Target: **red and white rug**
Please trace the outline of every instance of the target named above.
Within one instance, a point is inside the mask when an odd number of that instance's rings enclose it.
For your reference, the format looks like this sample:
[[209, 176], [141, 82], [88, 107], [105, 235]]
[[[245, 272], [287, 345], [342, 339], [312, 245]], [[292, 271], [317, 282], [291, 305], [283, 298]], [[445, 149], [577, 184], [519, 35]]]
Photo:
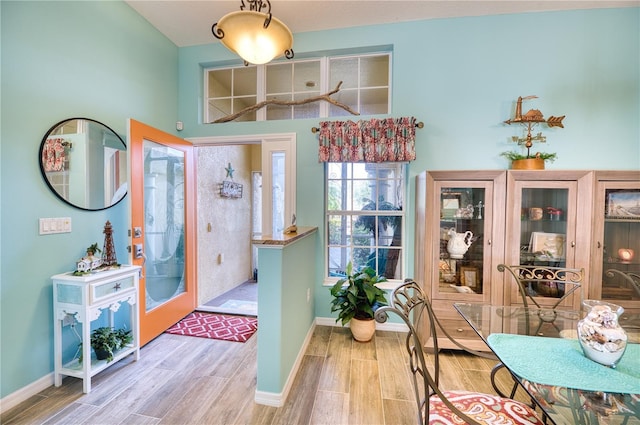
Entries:
[[257, 318], [253, 317], [224, 315], [220, 314], [201, 312], [197, 311], [190, 314], [174, 325], [165, 331], [165, 333], [231, 341], [246, 342], [257, 330]]

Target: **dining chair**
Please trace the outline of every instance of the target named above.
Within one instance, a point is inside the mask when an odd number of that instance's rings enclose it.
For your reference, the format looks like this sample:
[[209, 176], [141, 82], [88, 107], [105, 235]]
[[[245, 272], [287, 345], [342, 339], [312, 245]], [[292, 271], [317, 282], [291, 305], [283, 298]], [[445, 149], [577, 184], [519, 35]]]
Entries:
[[[580, 288], [584, 278], [584, 268], [570, 268], [528, 265], [511, 265], [499, 264], [496, 269], [502, 273], [507, 272], [513, 277], [513, 281], [517, 284], [518, 291], [524, 308], [528, 309], [531, 303], [537, 308], [538, 324], [535, 330], [531, 332], [530, 315], [525, 314], [525, 328], [530, 335], [537, 335], [545, 324], [551, 324], [560, 333], [560, 329], [553, 323], [557, 317], [556, 308], [568, 297]], [[497, 363], [494, 367], [491, 374], [491, 382], [495, 391], [503, 397], [513, 397], [519, 385], [514, 377], [514, 384], [508, 396], [498, 388], [496, 381], [496, 375], [500, 369], [504, 368], [503, 363]], [[553, 300], [551, 304], [541, 304], [536, 297], [544, 297], [548, 300]]]
[[[536, 335], [545, 324], [553, 324], [557, 316], [556, 310], [564, 300], [580, 288], [584, 278], [584, 269], [528, 265], [511, 265], [499, 264], [496, 269], [500, 272], [509, 272], [517, 286], [523, 306], [527, 309], [531, 302], [538, 310], [539, 323], [537, 328], [531, 334]], [[552, 300], [550, 304], [545, 303], [541, 304], [538, 300], [540, 296], [547, 300]], [[526, 327], [529, 329], [528, 314]]]
[[[408, 279], [392, 292], [390, 305], [377, 308], [374, 316], [377, 322], [384, 323], [388, 320], [388, 313], [393, 313], [401, 318], [409, 330], [406, 337], [405, 346], [409, 356], [409, 365], [418, 413], [418, 424], [435, 424], [464, 423], [473, 425], [506, 424], [544, 424], [531, 407], [518, 401], [493, 395], [463, 390], [444, 390], [440, 388], [440, 366], [436, 318], [427, 296], [415, 281]], [[426, 327], [433, 338], [433, 354], [425, 355], [424, 346], [419, 336], [416, 326]]]
[[607, 277], [612, 278], [616, 277], [616, 275], [622, 277], [625, 283], [628, 283], [635, 292], [640, 296], [640, 272], [628, 271], [623, 271], [616, 269], [608, 269], [605, 273]]

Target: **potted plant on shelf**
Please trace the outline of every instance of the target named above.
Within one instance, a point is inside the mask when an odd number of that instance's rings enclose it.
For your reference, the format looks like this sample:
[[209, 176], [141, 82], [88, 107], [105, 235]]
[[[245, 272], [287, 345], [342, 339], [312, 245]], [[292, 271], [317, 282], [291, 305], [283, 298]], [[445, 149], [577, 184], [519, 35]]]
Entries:
[[102, 251], [98, 246], [98, 244], [96, 243], [91, 244], [86, 250], [87, 256], [89, 257], [96, 256], [94, 255], [102, 252]]
[[339, 280], [330, 290], [333, 297], [331, 304], [331, 312], [339, 312], [336, 322], [341, 321], [343, 326], [349, 323], [352, 335], [357, 341], [364, 342], [370, 341], [375, 331], [374, 313], [378, 307], [387, 305], [386, 295], [385, 291], [377, 287], [376, 283], [385, 282], [386, 278], [377, 274], [373, 268], [365, 267], [353, 274], [352, 265], [350, 261], [347, 266], [346, 277]]
[[[96, 358], [99, 360], [107, 360], [107, 362], [111, 362], [113, 360], [114, 352], [124, 347], [133, 341], [133, 336], [131, 330], [121, 329], [116, 330], [110, 327], [101, 327], [96, 329], [91, 333], [90, 342], [91, 346], [96, 354]], [[80, 353], [81, 351], [82, 342], [80, 345]], [[82, 362], [82, 355], [80, 358], [80, 362]]]
[[515, 151], [502, 152], [500, 155], [510, 160], [511, 162], [511, 168], [515, 170], [528, 170], [545, 169], [545, 161], [553, 162], [556, 158], [557, 154], [553, 153], [538, 152], [534, 155], [530, 155], [528, 149], [526, 155]]

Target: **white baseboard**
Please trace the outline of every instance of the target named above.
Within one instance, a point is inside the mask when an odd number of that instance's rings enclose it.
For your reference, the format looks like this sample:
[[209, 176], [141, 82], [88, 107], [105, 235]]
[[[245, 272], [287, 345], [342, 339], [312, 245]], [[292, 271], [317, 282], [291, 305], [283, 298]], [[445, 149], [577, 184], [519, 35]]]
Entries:
[[[376, 330], [386, 331], [403, 332], [408, 332], [409, 330], [405, 323], [395, 323], [387, 322], [382, 324], [380, 323], [376, 323]], [[335, 318], [327, 317], [316, 317], [316, 325], [329, 326], [340, 327], [342, 326], [340, 322], [336, 322]], [[349, 327], [348, 323], [344, 327]]]
[[4, 413], [10, 409], [18, 405], [24, 401], [53, 385], [54, 385], [54, 374], [50, 373], [28, 385], [0, 399], [0, 414]]
[[256, 390], [254, 400], [256, 403], [275, 407], [279, 407], [283, 406], [287, 398], [292, 385], [312, 337], [316, 325], [315, 321], [310, 328], [300, 349], [293, 366], [287, 378], [282, 392], [276, 393], [260, 391]]

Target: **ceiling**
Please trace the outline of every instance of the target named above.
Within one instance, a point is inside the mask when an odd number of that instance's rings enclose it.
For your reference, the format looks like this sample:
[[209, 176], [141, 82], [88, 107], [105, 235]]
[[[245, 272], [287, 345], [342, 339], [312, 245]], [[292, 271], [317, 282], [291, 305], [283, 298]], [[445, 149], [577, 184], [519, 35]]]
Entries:
[[[272, 14], [281, 20], [295, 33], [416, 20], [470, 16], [477, 16], [532, 12], [603, 8], [634, 7], [640, 6], [640, 0], [600, 0], [594, 1], [562, 0], [496, 0], [492, 1], [476, 0], [432, 0], [410, 1], [399, 0], [379, 1], [357, 0], [350, 1], [334, 0], [271, 0]], [[213, 43], [217, 41], [211, 33], [211, 25], [228, 13], [240, 10], [241, 0], [125, 0], [128, 4], [179, 47]]]

